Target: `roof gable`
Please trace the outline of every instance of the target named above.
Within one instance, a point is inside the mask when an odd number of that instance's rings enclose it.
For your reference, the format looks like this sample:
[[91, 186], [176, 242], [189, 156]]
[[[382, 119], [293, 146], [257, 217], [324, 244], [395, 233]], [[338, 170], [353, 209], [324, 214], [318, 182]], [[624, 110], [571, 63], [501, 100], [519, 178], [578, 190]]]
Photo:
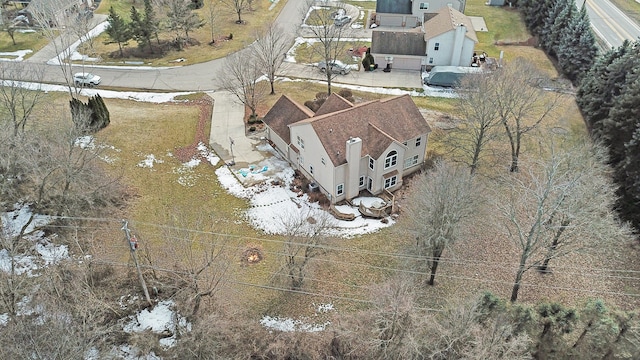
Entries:
[[323, 146], [327, 152], [334, 166], [346, 163], [345, 150], [346, 141], [351, 137], [359, 137], [363, 140], [362, 156], [368, 154], [376, 159], [392, 142], [396, 141], [401, 143], [430, 132], [430, 127], [408, 94], [381, 100], [372, 101], [356, 105], [352, 107], [334, 112], [317, 116], [300, 121], [294, 125], [310, 124], [313, 128]]
[[467, 16], [449, 6], [445, 6], [436, 12], [435, 15], [427, 13], [425, 15], [425, 20], [424, 25], [425, 33], [424, 37], [425, 41], [440, 35], [454, 30], [461, 25], [465, 26], [467, 30], [465, 36], [477, 43], [478, 41], [476, 34], [471, 21]]
[[290, 142], [290, 134], [289, 125], [299, 121], [313, 117], [314, 113], [305, 106], [299, 104], [286, 95], [282, 95], [264, 117], [263, 122], [286, 142]]
[[341, 96], [334, 93], [332, 93], [325, 101], [315, 113], [315, 116], [318, 116], [350, 108], [354, 106], [351, 102], [348, 101]]

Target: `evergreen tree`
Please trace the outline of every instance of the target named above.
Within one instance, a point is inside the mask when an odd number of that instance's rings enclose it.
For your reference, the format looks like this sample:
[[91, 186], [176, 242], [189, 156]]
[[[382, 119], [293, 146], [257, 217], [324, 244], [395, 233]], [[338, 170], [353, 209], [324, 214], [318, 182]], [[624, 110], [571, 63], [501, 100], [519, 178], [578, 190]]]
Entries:
[[119, 47], [120, 57], [124, 56], [123, 52], [123, 48], [132, 37], [131, 31], [129, 26], [123, 18], [116, 13], [113, 7], [110, 7], [109, 12], [108, 23], [107, 27], [105, 31], [111, 40], [104, 43], [106, 44], [117, 43]]
[[600, 140], [602, 136], [602, 121], [608, 117], [613, 103], [613, 99], [620, 94], [621, 88], [625, 81], [629, 68], [634, 68], [634, 62], [640, 62], [637, 55], [639, 49], [637, 43], [632, 43], [625, 40], [621, 46], [610, 50], [603, 55], [599, 57], [590, 70], [581, 81], [577, 93], [576, 100], [588, 126], [592, 137], [596, 140]]
[[557, 52], [558, 62], [563, 72], [569, 79], [575, 83], [589, 70], [597, 54], [597, 49], [595, 43], [595, 36], [591, 30], [589, 17], [584, 7], [577, 13], [572, 14], [571, 20], [565, 31], [563, 32]]
[[572, 0], [560, 0], [554, 4], [547, 18], [544, 26], [541, 32], [541, 43], [545, 50], [549, 55], [557, 57], [557, 51], [563, 32], [568, 26], [571, 16], [578, 10]]
[[159, 20], [157, 20], [155, 11], [152, 5], [151, 0], [144, 0], [144, 5], [145, 13], [143, 21], [145, 27], [150, 35], [149, 39], [154, 35], [158, 44], [160, 43], [158, 33], [160, 26]]
[[151, 34], [148, 30], [142, 15], [138, 11], [133, 5], [131, 11], [131, 25], [130, 23], [131, 28], [132, 36], [136, 41], [141, 49], [145, 47], [145, 46], [149, 46], [150, 51], [153, 53], [153, 49], [151, 45]]
[[634, 132], [629, 142], [625, 143], [625, 158], [619, 166], [617, 170], [617, 176], [620, 185], [617, 206], [622, 218], [631, 222], [635, 229], [640, 229], [640, 125], [637, 124]]
[[636, 70], [627, 77], [624, 85], [621, 89], [620, 95], [614, 98], [612, 107], [607, 118], [603, 122], [603, 132], [602, 137], [603, 143], [609, 148], [609, 160], [612, 165], [616, 166], [624, 161], [627, 156], [638, 156], [635, 154], [627, 154], [625, 146], [631, 139], [640, 121], [640, 73]]
[[553, 5], [553, 0], [534, 0], [527, 4], [525, 10], [523, 10], [524, 18], [528, 29], [535, 35], [539, 35], [545, 22], [546, 18], [550, 12]]

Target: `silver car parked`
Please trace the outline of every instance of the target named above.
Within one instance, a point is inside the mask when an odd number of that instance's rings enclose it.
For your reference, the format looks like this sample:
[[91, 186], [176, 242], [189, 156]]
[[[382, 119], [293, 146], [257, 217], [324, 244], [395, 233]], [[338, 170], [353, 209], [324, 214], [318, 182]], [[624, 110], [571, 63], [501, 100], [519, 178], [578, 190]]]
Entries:
[[[338, 74], [344, 75], [350, 72], [351, 69], [345, 64], [338, 60], [334, 60], [329, 62], [331, 66], [331, 72], [335, 74], [340, 73]], [[327, 71], [327, 63], [324, 61], [322, 61], [318, 63], [318, 65], [319, 70], [323, 73]]]

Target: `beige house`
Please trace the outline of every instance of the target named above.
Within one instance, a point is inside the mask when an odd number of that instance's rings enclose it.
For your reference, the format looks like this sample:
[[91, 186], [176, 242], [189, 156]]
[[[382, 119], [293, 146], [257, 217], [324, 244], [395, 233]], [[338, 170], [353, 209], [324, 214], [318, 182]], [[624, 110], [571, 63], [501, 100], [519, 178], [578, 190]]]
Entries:
[[332, 204], [357, 197], [361, 191], [366, 190], [375, 195], [387, 190], [394, 191], [402, 186], [404, 176], [419, 170], [424, 161], [430, 127], [410, 97], [406, 95], [357, 104], [353, 104], [336, 94], [332, 94], [315, 113], [284, 94], [265, 116], [263, 120], [267, 128], [267, 138], [275, 148], [292, 166], [318, 185], [320, 191], [327, 196]]
[[[378, 64], [382, 66], [389, 64], [396, 69], [421, 70], [427, 70], [436, 65], [457, 66], [467, 66], [471, 64], [475, 45], [478, 41], [470, 19], [462, 13], [449, 6], [443, 6], [433, 13], [430, 9], [417, 15], [387, 14], [376, 14], [376, 22], [379, 26], [373, 29], [371, 52]], [[400, 20], [397, 16], [403, 16]]]

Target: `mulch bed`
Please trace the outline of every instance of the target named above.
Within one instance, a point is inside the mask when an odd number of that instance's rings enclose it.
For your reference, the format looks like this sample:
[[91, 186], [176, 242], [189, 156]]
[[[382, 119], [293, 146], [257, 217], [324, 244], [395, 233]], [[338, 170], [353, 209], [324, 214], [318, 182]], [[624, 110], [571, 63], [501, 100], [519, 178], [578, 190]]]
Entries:
[[199, 143], [208, 144], [208, 135], [205, 130], [207, 125], [211, 120], [213, 105], [213, 99], [206, 95], [199, 99], [184, 103], [185, 106], [198, 106], [200, 109], [199, 119], [196, 130], [194, 141], [190, 145], [175, 149], [174, 154], [179, 161], [186, 162], [201, 155], [197, 149]]

